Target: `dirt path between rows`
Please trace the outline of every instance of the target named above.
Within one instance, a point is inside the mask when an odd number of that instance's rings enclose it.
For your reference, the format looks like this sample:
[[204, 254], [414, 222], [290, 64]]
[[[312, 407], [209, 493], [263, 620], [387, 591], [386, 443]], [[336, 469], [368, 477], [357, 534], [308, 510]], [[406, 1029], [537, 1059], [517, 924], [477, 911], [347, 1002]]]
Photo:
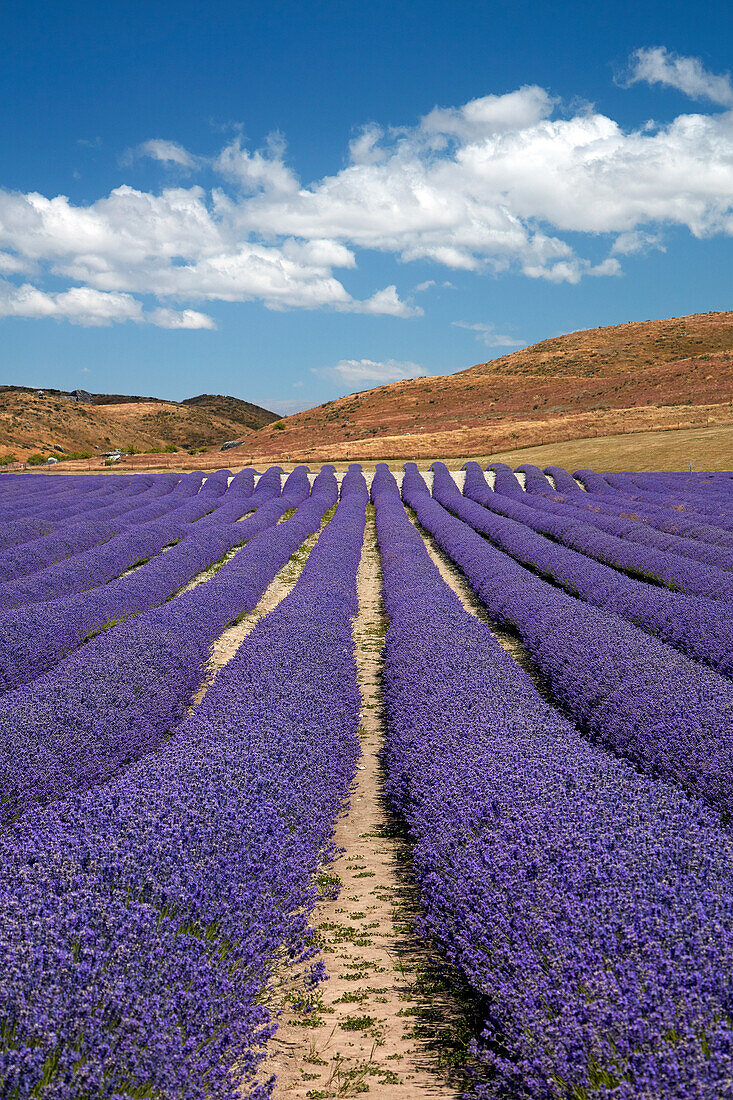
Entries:
[[333, 867], [342, 885], [338, 898], [320, 898], [311, 923], [318, 930], [328, 979], [305, 1007], [286, 1003], [278, 1031], [269, 1045], [261, 1076], [278, 1075], [274, 1098], [304, 1098], [347, 1097], [369, 1092], [387, 1100], [459, 1097], [461, 1088], [445, 1063], [466, 1038], [464, 1017], [436, 973], [425, 946], [413, 932], [416, 899], [408, 875], [409, 847], [384, 803], [380, 756], [384, 735], [381, 682], [381, 653], [385, 624], [381, 596], [381, 572], [371, 507], [358, 579], [360, 610], [354, 625], [354, 642], [362, 700], [360, 735], [363, 751], [349, 809], [338, 822], [334, 840], [345, 852]]
[[543, 695], [547, 693], [535, 664], [517, 635], [498, 626], [490, 617], [474, 592], [464, 574], [439, 547], [429, 532], [418, 523], [411, 508], [406, 508], [408, 516], [422, 537], [429, 556], [438, 569], [442, 578], [452, 589], [460, 599], [464, 609], [487, 625], [504, 650], [510, 654], [531, 678]]
[[[292, 591], [305, 564], [323, 529], [333, 516], [336, 508], [331, 508], [323, 517], [319, 531], [308, 537], [274, 578], [253, 610], [244, 614], [240, 619], [225, 630], [215, 641], [207, 664], [206, 677], [198, 689], [189, 707], [189, 713], [199, 704], [214, 681], [217, 674], [233, 657], [240, 646], [261, 619], [275, 609], [282, 600]], [[242, 547], [238, 547], [226, 554], [221, 564], [230, 559]], [[295, 510], [290, 511], [278, 523], [291, 516]]]

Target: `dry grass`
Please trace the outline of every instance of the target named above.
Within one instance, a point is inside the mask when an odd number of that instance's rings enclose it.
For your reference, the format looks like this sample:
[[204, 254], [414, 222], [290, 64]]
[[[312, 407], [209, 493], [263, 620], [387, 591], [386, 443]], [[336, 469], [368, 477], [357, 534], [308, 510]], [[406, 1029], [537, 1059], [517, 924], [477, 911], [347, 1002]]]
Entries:
[[[688, 470], [691, 461], [695, 470], [733, 470], [733, 423], [702, 428], [618, 434], [482, 453], [468, 451], [460, 457], [441, 455], [439, 451], [427, 456], [420, 453], [404, 457], [387, 454], [384, 459], [392, 468], [399, 469], [408, 458], [413, 458], [421, 468], [427, 468], [434, 458], [444, 458], [452, 468], [459, 467], [465, 459], [474, 458], [487, 464], [491, 461], [503, 461], [515, 467], [523, 463], [532, 463], [540, 467], [558, 465], [570, 470], [587, 467], [601, 471], [641, 471], [645, 470], [678, 471]], [[235, 460], [235, 453], [200, 455], [194, 459], [180, 455], [136, 457], [134, 472], [145, 472], [163, 468], [180, 470], [193, 468], [216, 469], [225, 466], [234, 471], [243, 468], [244, 462]], [[279, 462], [287, 471], [296, 464], [281, 454], [255, 460], [260, 468], [271, 462]], [[67, 463], [55, 472], [80, 472], [86, 468], [86, 464]], [[380, 456], [362, 460], [365, 470], [373, 469]], [[338, 471], [344, 471], [349, 463], [342, 458], [336, 458], [333, 463]], [[130, 470], [130, 465], [121, 464], [109, 472], [122, 473]], [[310, 461], [313, 468], [329, 460], [327, 456]]]
[[691, 461], [695, 470], [733, 470], [733, 424], [707, 428], [636, 433], [632, 435], [614, 435], [601, 438], [583, 439], [501, 452], [487, 457], [487, 461], [504, 461], [515, 467], [523, 463], [532, 463], [542, 468], [549, 465], [558, 465], [570, 470], [589, 468], [601, 471], [641, 471], [645, 470], [674, 471], [688, 470]]

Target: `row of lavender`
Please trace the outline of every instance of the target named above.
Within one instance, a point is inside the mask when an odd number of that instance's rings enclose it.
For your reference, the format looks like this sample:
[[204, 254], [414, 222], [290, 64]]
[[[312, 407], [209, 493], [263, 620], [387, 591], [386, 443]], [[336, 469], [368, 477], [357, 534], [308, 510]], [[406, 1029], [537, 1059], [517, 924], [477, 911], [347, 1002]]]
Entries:
[[[727, 675], [733, 673], [733, 625], [727, 606], [716, 599], [674, 592], [663, 585], [652, 585], [620, 571], [588, 554], [588, 542], [596, 542], [594, 528], [588, 523], [581, 523], [566, 514], [548, 521], [543, 512], [489, 488], [478, 465], [471, 462], [467, 466], [463, 497], [444, 464], [434, 463], [433, 497], [498, 547], [532, 570], [571, 594], [620, 616]], [[722, 598], [733, 577], [718, 570], [705, 568], [710, 586]], [[559, 514], [563, 505], [553, 504]], [[576, 547], [585, 547], [584, 554]]]
[[[140, 698], [126, 711], [121, 698], [118, 722], [108, 699], [95, 702], [106, 721], [79, 752], [80, 730], [66, 731], [74, 706], [84, 703], [69, 681], [55, 686], [66, 710], [51, 748], [50, 805], [28, 811], [0, 836], [0, 1091], [5, 1097], [236, 1097], [243, 1085], [252, 1097], [268, 1095], [272, 1083], [256, 1086], [253, 1076], [272, 1022], [261, 996], [273, 966], [315, 954], [306, 916], [315, 899], [314, 875], [329, 849], [333, 825], [355, 771], [359, 701], [351, 635], [367, 495], [362, 473], [353, 469], [343, 480], [340, 503], [324, 528], [291, 595], [259, 623], [192, 713], [164, 744]], [[186, 608], [174, 622], [157, 619], [124, 642], [106, 658], [130, 664], [138, 647], [155, 664], [162, 649], [191, 646], [186, 661], [196, 664], [197, 630], [210, 638], [233, 613], [243, 610], [338, 498], [333, 469], [324, 467], [293, 517], [257, 536], [211, 580], [168, 606]], [[55, 783], [57, 767], [85, 788], [72, 795]], [[159, 675], [145, 693], [163, 696], [175, 669]], [[118, 627], [102, 637], [122, 643], [126, 627]], [[86, 674], [86, 692], [94, 699], [97, 681]], [[13, 736], [12, 720], [1, 737]]]
[[[703, 561], [718, 548], [733, 549], [733, 517], [729, 506], [733, 482], [727, 474], [713, 493], [708, 490], [708, 478], [697, 478], [694, 488], [683, 480], [669, 482], [666, 494], [651, 490], [642, 490], [630, 480], [626, 483], [621, 475], [602, 475], [590, 470], [579, 470], [574, 477], [560, 467], [548, 467], [544, 473], [534, 466], [528, 465], [517, 468], [525, 482], [526, 494], [511, 469], [498, 462], [489, 467], [493, 472], [494, 488], [505, 504], [508, 498], [516, 503], [540, 505], [547, 511], [592, 524], [612, 534]], [[561, 511], [551, 506], [559, 503], [565, 506]], [[624, 492], [613, 483], [626, 486]]]
[[[517, 628], [556, 696], [591, 735], [644, 764], [642, 772], [586, 736], [550, 706], [482, 623], [464, 611], [429, 559], [422, 540], [404, 511], [396, 484], [386, 468], [379, 468], [373, 484], [389, 626], [386, 643], [385, 688], [388, 719], [388, 790], [394, 806], [408, 821], [423, 905], [424, 927], [485, 1001], [485, 1028], [475, 1047], [482, 1072], [474, 1092], [489, 1097], [717, 1098], [730, 1095], [733, 1034], [728, 976], [733, 958], [733, 842], [717, 811], [652, 772], [663, 771], [700, 788], [716, 805], [731, 806], [730, 683], [609, 613], [585, 605], [521, 566], [432, 499], [416, 468], [408, 466], [401, 491], [422, 525], [461, 567], [495, 620]], [[458, 513], [460, 508], [437, 467], [434, 492]], [[510, 538], [518, 532], [496, 526], [489, 537]], [[725, 494], [708, 504], [725, 512]]]
[[[602, 516], [595, 495], [579, 509], [575, 498], [530, 491], [520, 502], [510, 486], [515, 477], [508, 468], [496, 471], [495, 498], [513, 516], [512, 507], [521, 509], [525, 501], [535, 511], [533, 516], [523, 511], [517, 518], [533, 523], [544, 533], [559, 537], [582, 552], [639, 577], [680, 591], [729, 600], [733, 591], [733, 577], [720, 578], [720, 571], [733, 569], [733, 555], [729, 546], [713, 547], [701, 544], [697, 537], [680, 536], [654, 531], [643, 519], [643, 513], [629, 512], [628, 505], [638, 505], [638, 501], [627, 500], [627, 511], [615, 515], [607, 503]], [[487, 488], [476, 463], [471, 463], [467, 478], [468, 495], [487, 504]], [[714, 518], [716, 524], [733, 522], [733, 515], [707, 516], [709, 529]], [[730, 542], [732, 534], [724, 528], [719, 528], [719, 537]], [[535, 481], [527, 474], [531, 491]]]
[[[165, 477], [166, 493], [159, 497], [151, 516], [150, 508], [136, 508], [126, 518], [126, 530], [86, 548], [81, 548], [48, 565], [49, 559], [61, 551], [52, 536], [40, 537], [0, 556], [0, 571], [7, 579], [0, 584], [0, 651], [6, 655], [0, 683], [6, 687], [31, 678], [57, 660], [59, 654], [76, 643], [84, 626], [88, 634], [166, 599], [196, 573], [228, 551], [277, 521], [285, 511], [307, 496], [310, 488], [305, 468], [299, 466], [288, 478], [280, 497], [281, 470], [275, 466], [261, 476], [255, 491], [253, 470], [246, 470], [232, 478], [227, 470], [208, 476], [202, 486], [202, 475], [188, 475], [177, 484]], [[74, 624], [76, 636], [66, 639], [55, 636], [56, 624], [63, 621], [69, 626], [81, 615], [85, 619]], [[28, 660], [13, 660], [18, 647], [26, 647]], [[163, 557], [160, 552], [179, 543], [185, 543]], [[72, 594], [88, 593], [95, 588], [95, 594], [69, 599]], [[123, 575], [133, 569], [140, 569], [133, 578]], [[15, 616], [7, 613], [22, 608]]]
[[[0, 637], [11, 638], [16, 648], [0, 665], [34, 679], [5, 693], [0, 714], [0, 821], [10, 821], [34, 804], [47, 802], [67, 791], [106, 779], [132, 760], [158, 746], [183, 717], [190, 700], [204, 678], [212, 643], [230, 623], [254, 607], [271, 581], [307, 537], [317, 531], [326, 512], [336, 504], [338, 488], [332, 467], [324, 467], [310, 488], [304, 469], [289, 478], [280, 498], [263, 503], [249, 519], [225, 529], [215, 526], [187, 539], [124, 579], [81, 594], [78, 599], [32, 605], [28, 611], [0, 617]], [[172, 600], [165, 600], [185, 577], [250, 536], [245, 546], [206, 581]], [[104, 621], [111, 611], [126, 619], [61, 659], [91, 627]], [[23, 630], [32, 627], [31, 640], [43, 638], [47, 648], [39, 652], [23, 642]], [[287, 508], [298, 508], [290, 519], [275, 524]], [[13, 665], [19, 652], [27, 659]]]
[[[3, 885], [9, 913], [0, 946], [14, 966], [0, 996], [8, 992], [12, 1024], [0, 1030], [0, 1081], [11, 1096], [232, 1095], [232, 1073], [250, 1079], [269, 1024], [258, 1004], [262, 978], [283, 946], [295, 957], [308, 953], [309, 878], [323, 853], [355, 762], [356, 691], [349, 625], [366, 490], [355, 469], [346, 478], [336, 519], [326, 528], [290, 602], [298, 610], [277, 633], [279, 610], [258, 628], [191, 717], [168, 743], [155, 707], [181, 668], [164, 662], [188, 639], [186, 614], [206, 620], [210, 606], [183, 603], [199, 589], [152, 613], [150, 633], [134, 633], [150, 613], [102, 635], [83, 649], [128, 637], [121, 650], [104, 648], [92, 679], [58, 716], [58, 737], [31, 747], [23, 764], [23, 729], [14, 748], [22, 767], [7, 772], [9, 816], [26, 812], [4, 836], [15, 855]], [[381, 469], [374, 482], [389, 616], [386, 675], [389, 793], [411, 827], [428, 931], [489, 1002], [486, 1030], [477, 1047], [488, 1069], [478, 1094], [544, 1096], [723, 1096], [729, 1083], [730, 1021], [723, 981], [730, 962], [730, 841], [714, 813], [667, 782], [646, 778], [590, 742], [537, 695], [532, 684], [441, 583], [402, 507], [394, 480]], [[557, 697], [582, 666], [567, 639], [568, 623], [576, 632], [575, 653], [604, 646], [618, 631], [656, 661], [651, 680], [633, 679], [633, 661], [598, 660], [575, 700], [577, 720], [592, 734], [594, 672], [606, 674], [599, 691], [633, 688], [629, 712], [639, 719], [631, 756], [652, 729], [658, 755], [637, 758], [695, 787], [703, 755], [683, 774], [670, 741], [678, 715], [693, 699], [698, 733], [723, 738], [729, 682], [681, 655], [682, 676], [663, 692], [671, 650], [623, 621], [572, 598], [513, 561], [432, 498], [415, 468], [409, 467], [402, 490], [424, 524], [461, 565], [495, 617], [537, 639], [550, 625], [550, 643], [533, 654], [546, 675], [554, 645], [568, 668], [550, 684]], [[201, 590], [223, 577], [221, 615], [242, 595], [234, 590], [289, 529], [293, 539], [320, 524], [318, 508], [335, 499], [333, 472], [326, 468], [293, 519], [256, 537]], [[86, 667], [73, 657], [3, 699], [17, 705], [3, 739], [55, 694], [68, 695]], [[123, 678], [103, 670], [104, 659], [131, 661], [170, 629], [171, 647], [149, 689], [157, 699], [125, 699]], [[637, 509], [656, 494], [661, 531], [670, 495], [633, 485], [630, 495], [604, 481], [608, 488], [580, 493], [579, 509]], [[527, 469], [525, 494], [509, 470], [496, 471], [498, 501], [562, 503], [557, 488]], [[682, 509], [708, 518], [700, 543], [726, 531], [725, 485]], [[538, 552], [537, 532], [497, 508], [489, 537], [521, 549], [523, 534]], [[437, 466], [433, 491], [453, 512], [478, 503], [462, 497]], [[700, 788], [714, 804], [726, 806], [725, 760]], [[606, 741], [619, 719], [617, 699], [595, 724]], [[179, 722], [192, 689], [184, 684], [170, 723]], [[62, 732], [89, 700], [82, 728]], [[653, 693], [649, 711], [638, 708], [645, 683]], [[100, 683], [114, 689], [95, 706], [95, 689]], [[292, 507], [305, 485], [291, 482]], [[684, 688], [692, 669], [704, 678]], [[549, 576], [545, 557], [532, 567]]]
[[[141, 524], [128, 533], [14, 583], [0, 587], [0, 692], [34, 679], [94, 634], [166, 601], [195, 576], [230, 551], [275, 524], [288, 509], [295, 507], [309, 495], [310, 487], [304, 467], [291, 473], [280, 496], [280, 474], [276, 468], [262, 476], [255, 492], [240, 495], [234, 487], [212, 499], [204, 490], [187, 506], [172, 509], [164, 519]], [[137, 557], [135, 569], [129, 570], [130, 559]]]
[[201, 484], [202, 474], [194, 473], [185, 478], [172, 474], [148, 476], [104, 478], [100, 477], [31, 478], [11, 475], [4, 478], [0, 487], [0, 501], [2, 505], [2, 519], [0, 523], [0, 548], [28, 543], [45, 535], [63, 536], [70, 528], [71, 539], [78, 533], [72, 529], [86, 522], [124, 522], [125, 516], [143, 505], [159, 516], [163, 511], [155, 512], [156, 499], [174, 493], [187, 492], [190, 485]]
[[[414, 466], [408, 466], [403, 483], [403, 499], [414, 508], [419, 521], [462, 569], [495, 622], [518, 633], [558, 705], [590, 735], [654, 774], [667, 775], [727, 813], [733, 812], [733, 688], [731, 684], [731, 629], [726, 603], [675, 594], [660, 585], [644, 584], [537, 534], [532, 527], [502, 517], [508, 496], [501, 492], [498, 477], [493, 494], [484, 481], [484, 507], [461, 496], [444, 467], [435, 463], [434, 498]], [[464, 491], [479, 495], [469, 467]], [[515, 503], [515, 515], [529, 507]]]
[[[142, 486], [134, 496], [121, 500], [126, 495], [119, 489], [110, 489], [107, 493], [84, 491], [81, 486], [78, 494], [84, 502], [67, 521], [38, 520], [44, 530], [24, 538], [12, 537], [13, 521], [0, 523], [0, 582], [4, 584], [34, 574], [52, 564], [72, 557], [99, 544], [104, 544], [139, 525], [144, 525], [190, 503], [197, 494], [212, 507], [226, 488], [228, 480], [218, 477], [207, 479], [202, 488], [202, 475], [191, 474], [177, 481], [167, 476], [159, 481], [147, 477], [148, 487]], [[3, 504], [3, 517], [11, 511], [17, 495], [25, 496], [22, 484], [18, 484], [15, 493], [6, 493]], [[32, 506], [47, 516], [54, 512], [56, 494], [51, 498], [37, 502]]]

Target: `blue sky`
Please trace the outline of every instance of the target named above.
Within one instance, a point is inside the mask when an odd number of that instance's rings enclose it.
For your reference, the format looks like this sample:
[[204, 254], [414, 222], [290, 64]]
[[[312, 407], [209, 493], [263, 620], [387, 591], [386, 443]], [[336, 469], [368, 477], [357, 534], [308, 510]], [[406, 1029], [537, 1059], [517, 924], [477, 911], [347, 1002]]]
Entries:
[[4, 5], [0, 73], [5, 109], [0, 118], [0, 315], [2, 382], [183, 398], [202, 391], [230, 393], [285, 412], [399, 377], [454, 371], [557, 333], [629, 320], [729, 308], [733, 222], [733, 88], [728, 73], [733, 20], [729, 3], [507, 4], [461, 2], [157, 3], [10, 3]]

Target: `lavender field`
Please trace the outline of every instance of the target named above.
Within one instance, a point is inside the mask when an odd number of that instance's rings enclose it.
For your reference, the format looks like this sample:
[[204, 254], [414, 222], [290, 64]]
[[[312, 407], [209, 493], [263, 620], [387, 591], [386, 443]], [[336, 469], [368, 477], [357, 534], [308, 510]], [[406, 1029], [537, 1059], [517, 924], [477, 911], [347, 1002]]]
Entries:
[[0, 478], [0, 1097], [51, 1100], [223, 1100], [356, 1095], [611, 1100], [733, 1097], [733, 474], [617, 474], [468, 463], [459, 471], [434, 461], [429, 468], [335, 468], [145, 475], [5, 475]]

